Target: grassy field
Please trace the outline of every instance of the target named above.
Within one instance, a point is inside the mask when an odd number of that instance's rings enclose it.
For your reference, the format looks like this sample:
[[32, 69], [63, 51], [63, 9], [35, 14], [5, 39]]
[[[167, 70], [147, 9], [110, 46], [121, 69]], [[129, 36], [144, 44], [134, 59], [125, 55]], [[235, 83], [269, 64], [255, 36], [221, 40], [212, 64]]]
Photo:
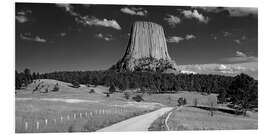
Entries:
[[[124, 99], [120, 93], [111, 94], [110, 98], [101, 93], [108, 90], [108, 88], [101, 86], [90, 88], [82, 85], [80, 88], [73, 88], [69, 86], [70, 84], [52, 80], [41, 80], [29, 85], [25, 90], [19, 90], [16, 92], [15, 113], [16, 122], [15, 129], [16, 133], [20, 133], [35, 132], [39, 133], [50, 132], [85, 132], [94, 131], [112, 124], [129, 118], [138, 115], [161, 108], [162, 104], [143, 102], [139, 103], [129, 100]], [[40, 89], [41, 92], [36, 92], [32, 93], [32, 90], [40, 83], [45, 86]], [[50, 91], [57, 82], [61, 91], [55, 92]], [[49, 93], [43, 93], [42, 91], [47, 88], [49, 88]], [[90, 94], [88, 93], [90, 89], [94, 89], [95, 93]]]
[[[211, 116], [209, 111], [207, 110], [200, 109], [195, 107], [183, 107], [180, 109], [174, 110], [170, 116], [168, 120], [169, 131], [170, 130], [176, 131], [187, 130], [238, 130], [253, 129], [257, 129], [258, 127], [258, 116], [256, 112], [249, 112], [247, 116], [230, 114], [218, 111], [214, 111], [214, 115], [212, 116]], [[166, 130], [168, 129], [164, 126], [164, 122], [167, 116], [167, 114], [166, 114], [155, 121], [151, 126], [149, 130], [152, 131], [161, 131]]]
[[212, 100], [215, 102], [217, 102], [217, 96], [216, 94], [204, 95], [200, 94], [202, 93], [195, 92], [191, 92], [184, 91], [173, 94], [154, 94], [148, 95], [146, 94], [143, 96], [145, 101], [150, 102], [155, 102], [163, 104], [169, 106], [173, 106], [171, 107], [177, 106], [178, 102], [177, 103], [178, 98], [182, 97], [186, 99], [187, 105], [194, 105], [194, 101], [197, 100], [197, 104], [200, 105], [209, 105], [209, 101]]

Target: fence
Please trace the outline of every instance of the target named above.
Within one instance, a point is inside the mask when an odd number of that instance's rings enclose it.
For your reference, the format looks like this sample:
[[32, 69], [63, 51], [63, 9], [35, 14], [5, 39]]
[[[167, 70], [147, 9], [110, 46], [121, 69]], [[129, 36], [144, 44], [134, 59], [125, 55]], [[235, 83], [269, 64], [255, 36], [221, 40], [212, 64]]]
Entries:
[[46, 116], [42, 116], [38, 118], [24, 117], [16, 116], [16, 125], [15, 129], [16, 133], [41, 132], [65, 132], [60, 130], [67, 130], [69, 124], [73, 123], [74, 121], [78, 121], [85, 120], [90, 121], [96, 117], [98, 116], [102, 116], [113, 117], [118, 114], [130, 113], [135, 111], [133, 111], [127, 108], [119, 107], [112, 107], [114, 108], [106, 109], [98, 109], [90, 111], [86, 111], [68, 112], [59, 112]]

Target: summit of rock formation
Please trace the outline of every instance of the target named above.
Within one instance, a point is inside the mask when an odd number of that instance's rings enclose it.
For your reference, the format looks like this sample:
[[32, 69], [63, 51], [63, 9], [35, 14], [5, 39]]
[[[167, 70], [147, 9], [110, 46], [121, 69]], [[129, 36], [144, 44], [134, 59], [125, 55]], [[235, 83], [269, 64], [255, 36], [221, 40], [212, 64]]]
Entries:
[[168, 52], [167, 47], [164, 31], [161, 25], [155, 23], [138, 21], [133, 24], [129, 41], [126, 51], [123, 57], [120, 61], [117, 62], [117, 64], [111, 67], [112, 70], [123, 71], [164, 71], [168, 69], [172, 69], [175, 70], [176, 68], [176, 64], [171, 59]]

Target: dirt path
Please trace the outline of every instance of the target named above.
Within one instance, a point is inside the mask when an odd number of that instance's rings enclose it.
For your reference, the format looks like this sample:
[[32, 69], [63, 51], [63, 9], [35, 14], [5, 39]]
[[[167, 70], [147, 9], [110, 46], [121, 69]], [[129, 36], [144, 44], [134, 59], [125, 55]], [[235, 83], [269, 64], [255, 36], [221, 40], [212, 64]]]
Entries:
[[137, 116], [121, 122], [115, 124], [108, 127], [102, 128], [104, 129], [97, 130], [97, 132], [113, 132], [130, 131], [148, 131], [148, 129], [150, 126], [156, 119], [164, 114], [169, 111], [173, 109], [172, 107], [165, 107], [163, 108], [162, 108], [153, 112], [148, 113], [143, 115]]

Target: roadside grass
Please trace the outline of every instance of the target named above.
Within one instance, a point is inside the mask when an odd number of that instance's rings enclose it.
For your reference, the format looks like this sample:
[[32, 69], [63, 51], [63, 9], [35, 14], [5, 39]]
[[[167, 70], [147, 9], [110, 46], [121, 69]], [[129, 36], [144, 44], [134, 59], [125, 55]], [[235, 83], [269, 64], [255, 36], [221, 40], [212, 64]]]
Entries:
[[164, 114], [154, 121], [148, 129], [148, 131], [166, 131], [168, 130], [165, 123], [166, 123], [166, 119], [169, 113], [174, 111], [176, 108]]
[[226, 113], [225, 113], [218, 111], [214, 111], [214, 115], [212, 116], [211, 116], [209, 111], [200, 109], [199, 108], [189, 107], [183, 107], [182, 109], [173, 111], [172, 115], [170, 116], [168, 124], [171, 130], [179, 131], [182, 130], [231, 130], [252, 129], [257, 129], [258, 127], [258, 122], [257, 113], [251, 113], [250, 111], [250, 115], [249, 117], [245, 117], [241, 115], [237, 115]]

